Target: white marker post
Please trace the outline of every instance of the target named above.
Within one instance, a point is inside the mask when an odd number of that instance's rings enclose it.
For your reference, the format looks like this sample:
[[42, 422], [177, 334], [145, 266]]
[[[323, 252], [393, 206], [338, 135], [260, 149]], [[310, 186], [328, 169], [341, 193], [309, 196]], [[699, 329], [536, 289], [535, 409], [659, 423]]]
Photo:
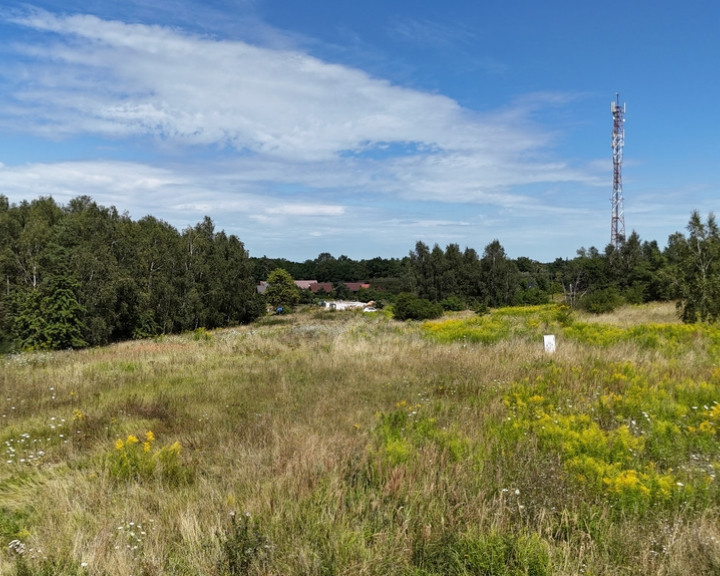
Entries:
[[555, 335], [544, 335], [543, 340], [544, 338], [544, 348], [545, 352], [549, 354], [553, 354], [556, 348], [555, 339]]

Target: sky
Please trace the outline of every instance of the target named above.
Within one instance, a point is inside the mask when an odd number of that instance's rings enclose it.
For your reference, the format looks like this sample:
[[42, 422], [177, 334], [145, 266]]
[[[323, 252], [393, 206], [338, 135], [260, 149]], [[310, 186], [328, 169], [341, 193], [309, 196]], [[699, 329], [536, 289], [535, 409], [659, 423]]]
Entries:
[[623, 185], [625, 230], [664, 247], [670, 234], [684, 232], [692, 210], [704, 215], [717, 210], [720, 187], [720, 4], [716, 0], [579, 2], [575, 0], [532, 0], [419, 2], [415, 0], [307, 0], [301, 3], [284, 0], [77, 0], [22, 2], [4, 0], [0, 6], [0, 192], [14, 203], [50, 195], [61, 205], [82, 194], [137, 220], [151, 214], [181, 230], [209, 216], [217, 229], [238, 236], [252, 256], [305, 261], [325, 252], [354, 259], [404, 257], [421, 240], [429, 246], [455, 244], [479, 251], [497, 238], [510, 258], [527, 257], [543, 262], [574, 257], [580, 247], [604, 249], [610, 241], [612, 178], [612, 101], [626, 103]]

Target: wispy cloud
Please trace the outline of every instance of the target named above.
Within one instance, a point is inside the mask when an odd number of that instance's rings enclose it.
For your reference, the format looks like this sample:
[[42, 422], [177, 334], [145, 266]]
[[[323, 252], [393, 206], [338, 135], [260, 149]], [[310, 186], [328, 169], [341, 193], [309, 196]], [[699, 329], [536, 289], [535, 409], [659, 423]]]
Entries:
[[267, 214], [271, 214], [297, 216], [337, 216], [343, 214], [345, 211], [344, 207], [339, 206], [312, 204], [291, 204], [278, 207], [271, 207], [266, 209]]
[[456, 22], [451, 25], [436, 21], [413, 19], [395, 20], [389, 28], [389, 33], [395, 37], [425, 45], [430, 45], [442, 47], [452, 47], [460, 45], [469, 45], [475, 36], [473, 30], [462, 23]]
[[34, 122], [29, 128], [38, 130], [45, 126], [66, 133], [89, 132], [117, 136], [148, 134], [191, 144], [226, 145], [244, 151], [288, 159], [321, 160], [377, 142], [415, 142], [447, 151], [475, 151], [492, 160], [542, 144], [544, 140], [525, 128], [472, 115], [447, 97], [406, 89], [372, 77], [359, 70], [327, 63], [299, 52], [264, 48], [237, 41], [220, 41], [162, 27], [103, 21], [96, 17], [83, 15], [63, 17], [36, 11], [15, 20], [16, 24], [55, 34], [55, 43], [25, 47], [25, 55], [33, 60], [26, 69], [25, 81], [14, 88], [16, 102], [42, 115], [43, 123]]
[[264, 49], [241, 42], [215, 41], [163, 28], [103, 21], [93, 16], [60, 17], [39, 12], [16, 21], [20, 24], [60, 35], [61, 40], [50, 46], [28, 48], [25, 53], [39, 63], [26, 83], [15, 91], [16, 100], [41, 115], [43, 128], [66, 133], [85, 131], [115, 136], [149, 134], [194, 144], [228, 145], [237, 149], [292, 159], [323, 159], [372, 141], [392, 141], [399, 136], [408, 141], [431, 142], [441, 139], [444, 146], [457, 146], [463, 139], [448, 139], [442, 128], [463, 123], [462, 112], [451, 99], [398, 88], [356, 70], [326, 63], [302, 53]]
[[[539, 201], [521, 191], [528, 186], [597, 185], [596, 167], [575, 166], [552, 156], [555, 135], [533, 122], [533, 111], [563, 101], [562, 96], [545, 94], [511, 104], [492, 114], [482, 115], [466, 109], [448, 97], [405, 88], [355, 68], [326, 62], [295, 49], [280, 49], [189, 33], [180, 29], [104, 20], [90, 15], [64, 16], [33, 10], [11, 18], [13, 23], [43, 36], [43, 43], [17, 43], [11, 48], [23, 58], [3, 68], [7, 96], [0, 99], [0, 128], [55, 138], [91, 136], [113, 142], [154, 141], [162, 148], [163, 162], [149, 163], [109, 161], [52, 163], [0, 168], [0, 185], [35, 196], [48, 193], [60, 198], [86, 193], [107, 204], [130, 204], [140, 210], [184, 222], [209, 207], [221, 218], [264, 224], [259, 234], [276, 234], [279, 242], [289, 221], [307, 223], [306, 235], [342, 235], [350, 227], [366, 227], [358, 221], [357, 196], [373, 199], [385, 208], [364, 211], [378, 222], [393, 222], [386, 214], [402, 202], [484, 205], [509, 208], [541, 208]], [[449, 31], [417, 25], [406, 34], [433, 34], [437, 42]], [[222, 151], [212, 162], [193, 158], [192, 150]], [[290, 198], [282, 190], [288, 184], [300, 190]], [[459, 219], [450, 218], [448, 226], [463, 227]]]
[[471, 69], [484, 71], [493, 75], [501, 74], [508, 71], [508, 65], [495, 56], [488, 54], [478, 54], [475, 46], [477, 39], [476, 31], [461, 21], [444, 22], [435, 20], [419, 19], [397, 19], [388, 28], [388, 34], [395, 40], [405, 44], [409, 44], [422, 51], [446, 53], [454, 56], [453, 60], [465, 70]]

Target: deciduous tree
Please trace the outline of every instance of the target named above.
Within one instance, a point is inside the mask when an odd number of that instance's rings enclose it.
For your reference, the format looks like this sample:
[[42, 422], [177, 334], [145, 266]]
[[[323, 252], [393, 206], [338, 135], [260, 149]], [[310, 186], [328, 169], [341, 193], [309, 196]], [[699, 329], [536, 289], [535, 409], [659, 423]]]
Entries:
[[713, 322], [720, 319], [720, 231], [714, 216], [711, 212], [704, 223], [698, 212], [694, 210], [687, 227], [689, 234], [687, 238], [675, 236], [673, 250], [679, 280], [681, 315], [684, 322], [704, 321]]
[[291, 310], [299, 301], [299, 292], [291, 275], [283, 269], [277, 268], [269, 274], [267, 280], [268, 286], [265, 292], [265, 298], [268, 304], [276, 309]]

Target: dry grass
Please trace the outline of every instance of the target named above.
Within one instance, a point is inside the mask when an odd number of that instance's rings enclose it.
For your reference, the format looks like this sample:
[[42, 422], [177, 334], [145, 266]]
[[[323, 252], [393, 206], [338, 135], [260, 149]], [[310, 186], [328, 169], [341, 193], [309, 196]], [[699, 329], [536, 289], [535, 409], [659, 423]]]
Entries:
[[634, 326], [640, 324], [674, 324], [681, 323], [676, 304], [673, 302], [654, 302], [654, 303], [639, 305], [629, 305], [623, 306], [610, 313], [597, 315], [585, 313], [580, 316], [582, 321], [606, 323], [625, 327]]
[[[603, 495], [580, 488], [567, 473], [559, 453], [546, 450], [533, 435], [507, 436], [507, 395], [516, 387], [554, 376], [554, 396], [589, 405], [603, 384], [604, 367], [623, 362], [642, 367], [660, 361], [691, 378], [696, 371], [683, 357], [670, 359], [627, 343], [601, 350], [559, 337], [558, 353], [548, 358], [539, 338], [513, 337], [491, 345], [433, 342], [415, 325], [402, 325], [378, 316], [347, 313], [327, 319], [308, 314], [203, 335], [190, 334], [81, 351], [11, 357], [2, 360], [1, 449], [15, 448], [0, 464], [0, 573], [129, 574], [191, 574], [242, 573], [228, 560], [226, 543], [242, 537], [249, 555], [242, 571], [265, 574], [448, 574], [478, 571], [489, 550], [502, 556], [507, 572], [488, 566], [487, 574], [677, 574], [684, 561], [703, 574], [719, 565], [717, 504], [614, 515]], [[181, 461], [191, 481], [174, 484], [155, 479], [117, 480], [106, 465], [117, 439], [141, 435], [152, 429], [158, 445], [182, 444]], [[632, 310], [596, 320], [624, 325], [644, 319], [656, 322], [670, 314], [666, 306]], [[257, 522], [257, 548], [251, 536], [234, 533], [229, 514], [247, 513]], [[10, 540], [21, 539], [27, 550], [21, 558], [7, 550]]]

